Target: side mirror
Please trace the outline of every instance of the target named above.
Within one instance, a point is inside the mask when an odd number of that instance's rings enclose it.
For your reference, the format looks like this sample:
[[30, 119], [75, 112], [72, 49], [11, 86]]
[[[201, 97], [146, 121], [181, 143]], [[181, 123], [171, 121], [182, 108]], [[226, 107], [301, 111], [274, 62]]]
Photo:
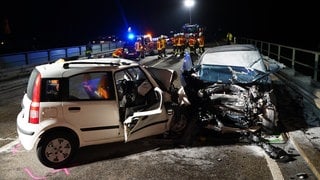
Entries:
[[267, 70], [269, 73], [273, 73], [285, 68], [286, 66], [284, 64], [274, 60], [275, 59], [268, 58], [270, 57], [265, 56], [263, 59], [265, 64], [267, 68]]
[[269, 68], [267, 70], [271, 73], [273, 73], [279, 71], [281, 69], [279, 65], [276, 63], [269, 63], [267, 68]]

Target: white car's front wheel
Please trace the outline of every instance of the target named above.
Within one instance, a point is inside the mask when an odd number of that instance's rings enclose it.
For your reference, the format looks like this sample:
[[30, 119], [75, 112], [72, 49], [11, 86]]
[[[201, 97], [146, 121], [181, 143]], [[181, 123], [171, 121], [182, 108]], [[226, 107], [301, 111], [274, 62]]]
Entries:
[[58, 132], [54, 132], [43, 136], [37, 147], [37, 156], [41, 163], [48, 167], [55, 168], [60, 168], [68, 164], [73, 157], [75, 153], [78, 148], [76, 143], [74, 143], [78, 141], [70, 134]]
[[173, 119], [170, 126], [170, 131], [172, 135], [177, 136], [181, 136], [184, 132], [186, 128], [188, 125], [188, 120], [187, 116], [183, 113], [184, 109], [180, 107], [176, 107], [175, 111], [174, 109], [174, 114]]

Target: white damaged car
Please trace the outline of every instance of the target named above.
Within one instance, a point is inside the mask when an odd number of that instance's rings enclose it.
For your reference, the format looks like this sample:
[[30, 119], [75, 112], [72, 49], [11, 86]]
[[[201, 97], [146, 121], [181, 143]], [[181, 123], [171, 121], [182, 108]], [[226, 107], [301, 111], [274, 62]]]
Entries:
[[150, 136], [169, 132], [179, 134], [186, 126], [186, 119], [176, 118], [175, 112], [177, 105], [173, 102], [172, 95], [176, 91], [172, 82], [177, 78], [177, 74], [174, 70], [145, 67], [136, 62], [124, 59], [103, 58], [97, 59], [62, 61], [36, 66], [30, 75], [28, 85], [21, 104], [22, 108], [17, 117], [17, 130], [21, 144], [28, 150], [36, 148], [39, 161], [48, 167], [59, 168], [67, 165], [80, 147], [121, 141], [126, 142]]

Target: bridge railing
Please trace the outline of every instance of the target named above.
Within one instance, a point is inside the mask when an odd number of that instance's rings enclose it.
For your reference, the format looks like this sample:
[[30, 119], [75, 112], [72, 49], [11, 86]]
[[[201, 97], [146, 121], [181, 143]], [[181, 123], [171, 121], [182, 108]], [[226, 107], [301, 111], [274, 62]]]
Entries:
[[[35, 51], [31, 51], [19, 53], [9, 54], [0, 55], [0, 81], [6, 80], [20, 76], [23, 76], [27, 74], [31, 71], [33, 67], [40, 64], [49, 63], [53, 62], [61, 58], [66, 59], [78, 58], [85, 56], [86, 48], [84, 44], [79, 46], [67, 47], [52, 49], [43, 50]], [[92, 54], [97, 54], [102, 53], [111, 52], [115, 49], [122, 46], [122, 42], [103, 42], [105, 43], [93, 44], [92, 47]]]
[[298, 73], [307, 76], [311, 77], [312, 81], [319, 82], [320, 70], [319, 64], [319, 60], [320, 52], [307, 50], [278, 44], [262, 41], [252, 39], [242, 38], [238, 38], [236, 43], [244, 43], [253, 44], [259, 48], [260, 52], [264, 55], [276, 60], [286, 65], [287, 67], [292, 69], [294, 73]]

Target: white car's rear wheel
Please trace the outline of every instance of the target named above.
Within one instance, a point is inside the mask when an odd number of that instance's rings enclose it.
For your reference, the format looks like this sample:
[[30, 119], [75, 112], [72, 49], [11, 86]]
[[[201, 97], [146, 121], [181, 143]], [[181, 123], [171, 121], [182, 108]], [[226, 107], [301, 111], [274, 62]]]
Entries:
[[56, 132], [55, 133], [51, 133], [44, 136], [39, 143], [37, 149], [37, 154], [39, 161], [45, 165], [45, 166], [53, 168], [60, 168], [68, 164], [73, 157], [75, 153], [78, 148], [76, 143], [74, 142], [77, 142], [75, 138], [71, 135], [66, 133]]

